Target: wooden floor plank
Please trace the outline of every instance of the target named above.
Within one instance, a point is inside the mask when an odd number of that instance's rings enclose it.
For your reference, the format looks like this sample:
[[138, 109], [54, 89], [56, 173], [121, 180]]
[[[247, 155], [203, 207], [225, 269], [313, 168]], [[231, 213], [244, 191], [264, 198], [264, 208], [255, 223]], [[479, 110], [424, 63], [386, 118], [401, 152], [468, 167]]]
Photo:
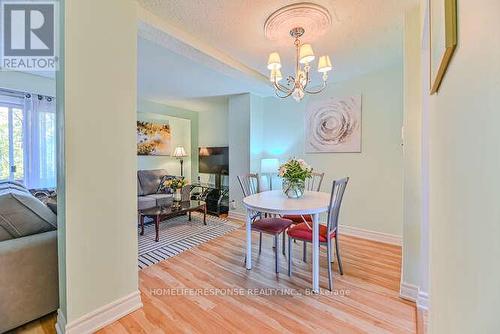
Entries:
[[[123, 329], [129, 333], [151, 332], [155, 331], [185, 333], [359, 333], [416, 333], [416, 313], [414, 304], [399, 298], [399, 287], [401, 264], [401, 247], [379, 243], [363, 239], [345, 236], [340, 238], [345, 275], [341, 276], [335, 263], [335, 294], [327, 291], [326, 253], [324, 247], [320, 251], [320, 275], [321, 295], [310, 294], [311, 278], [311, 244], [308, 245], [308, 263], [302, 262], [302, 243], [293, 244], [293, 277], [286, 276], [287, 258], [281, 255], [279, 275], [274, 274], [274, 255], [271, 238], [264, 237], [262, 254], [257, 254], [257, 238], [254, 238], [253, 269], [249, 271], [244, 268], [244, 249], [245, 231], [240, 229], [142, 270], [139, 275], [144, 308], [118, 321], [121, 327], [114, 324], [100, 331], [107, 334], [108, 328]], [[235, 295], [240, 288], [243, 293]]]
[[[272, 246], [272, 238], [264, 237], [262, 254], [257, 253], [258, 238], [254, 237], [253, 269], [249, 271], [244, 268], [245, 232], [242, 228], [139, 271], [140, 290], [144, 307], [102, 329], [99, 333], [245, 333], [416, 333], [417, 328], [415, 304], [399, 298], [399, 289], [401, 265], [401, 247], [343, 235], [340, 240], [345, 275], [339, 275], [337, 263], [334, 264], [334, 294], [325, 289], [328, 285], [325, 247], [320, 248], [320, 295], [311, 294], [311, 244], [308, 245], [308, 263], [302, 262], [302, 243], [293, 243], [293, 277], [287, 277], [287, 258], [280, 254], [280, 274], [274, 274], [274, 252]], [[17, 329], [14, 333], [55, 333], [54, 326], [56, 316], [53, 314]]]

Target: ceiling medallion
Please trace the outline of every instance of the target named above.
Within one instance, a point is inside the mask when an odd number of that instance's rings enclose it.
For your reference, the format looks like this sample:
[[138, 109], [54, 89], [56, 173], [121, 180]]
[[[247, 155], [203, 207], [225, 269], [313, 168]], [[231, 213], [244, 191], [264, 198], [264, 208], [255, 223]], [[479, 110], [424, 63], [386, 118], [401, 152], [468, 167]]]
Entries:
[[289, 36], [289, 31], [296, 27], [302, 27], [307, 33], [308, 41], [313, 41], [318, 37], [326, 33], [332, 23], [331, 15], [327, 9], [319, 5], [311, 3], [297, 3], [280, 8], [268, 17], [264, 25], [264, 33], [267, 38], [272, 41], [285, 41]]
[[324, 90], [327, 84], [328, 73], [332, 68], [332, 64], [328, 55], [319, 57], [317, 72], [324, 73], [322, 77], [323, 81], [321, 86], [314, 90], [308, 89], [311, 79], [310, 75], [311, 63], [316, 59], [311, 45], [302, 43], [300, 39], [310, 28], [312, 37], [323, 34], [331, 23], [331, 18], [328, 10], [321, 6], [309, 3], [301, 3], [284, 7], [273, 13], [266, 21], [264, 28], [265, 33], [268, 38], [272, 40], [276, 40], [280, 38], [283, 29], [288, 29], [288, 33], [293, 37], [296, 55], [295, 70], [295, 76], [287, 76], [285, 85], [279, 84], [283, 77], [280, 70], [282, 66], [278, 52], [273, 52], [269, 55], [267, 68], [270, 70], [270, 80], [273, 84], [277, 96], [281, 98], [286, 98], [291, 96], [299, 103], [306, 94], [316, 94]]

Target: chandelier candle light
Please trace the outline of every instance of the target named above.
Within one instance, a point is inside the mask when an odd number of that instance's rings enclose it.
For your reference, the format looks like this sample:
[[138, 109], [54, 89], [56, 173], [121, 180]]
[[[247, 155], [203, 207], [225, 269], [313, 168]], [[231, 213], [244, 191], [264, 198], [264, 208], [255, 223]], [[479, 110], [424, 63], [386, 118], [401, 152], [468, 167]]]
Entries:
[[323, 73], [322, 79], [323, 81], [321, 86], [314, 90], [306, 89], [311, 81], [311, 77], [310, 73], [311, 67], [311, 63], [316, 59], [311, 44], [301, 44], [300, 38], [305, 32], [304, 28], [300, 27], [296, 27], [290, 31], [290, 35], [295, 39], [294, 43], [296, 50], [295, 76], [288, 76], [286, 80], [286, 85], [279, 84], [283, 78], [280, 70], [282, 66], [278, 52], [273, 52], [269, 55], [267, 68], [270, 70], [270, 80], [274, 86], [276, 95], [281, 98], [285, 98], [292, 96], [298, 103], [302, 100], [306, 94], [317, 94], [324, 90], [327, 85], [328, 73], [332, 68], [331, 60], [328, 55], [320, 56], [318, 63], [318, 72]]

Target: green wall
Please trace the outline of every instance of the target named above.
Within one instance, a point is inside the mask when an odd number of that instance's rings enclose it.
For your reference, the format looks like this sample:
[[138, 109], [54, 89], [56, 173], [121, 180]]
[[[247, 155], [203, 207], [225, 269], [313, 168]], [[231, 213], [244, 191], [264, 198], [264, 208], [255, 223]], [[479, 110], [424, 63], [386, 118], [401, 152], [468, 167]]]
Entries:
[[330, 191], [333, 180], [347, 176], [351, 177], [344, 201], [342, 217], [340, 223], [349, 226], [398, 236], [402, 236], [402, 161], [401, 130], [403, 114], [403, 100], [402, 63], [398, 65], [349, 80], [330, 85], [325, 92], [310, 98], [319, 99], [330, 97], [343, 97], [362, 94], [362, 153], [304, 153], [304, 116], [308, 102], [308, 98], [299, 103], [292, 99], [264, 98], [262, 105], [262, 140], [252, 139], [254, 152], [252, 166], [254, 171], [258, 171], [260, 158], [278, 157], [282, 162], [291, 157], [303, 158], [317, 170], [326, 173], [321, 191]]
[[[187, 119], [170, 116], [162, 114], [139, 112], [137, 115], [137, 119], [141, 121], [145, 121], [162, 124], [169, 123], [171, 134], [171, 153], [173, 152], [176, 146], [183, 146], [189, 156], [183, 158], [183, 175], [187, 177], [190, 182], [192, 175], [191, 163], [192, 159], [191, 152], [191, 120]], [[141, 156], [137, 155], [137, 169], [140, 170], [165, 169], [172, 175], [180, 175], [180, 163], [178, 159], [172, 156]]]
[[430, 252], [431, 272], [429, 332], [433, 334], [450, 333], [500, 333], [500, 243], [498, 239], [500, 235], [500, 111], [500, 39], [497, 34], [500, 29], [500, 2], [496, 0], [478, 0], [474, 1], [458, 1], [458, 46], [445, 75], [438, 93], [430, 97]]
[[[141, 114], [145, 117], [159, 117], [154, 115], [145, 116], [147, 114], [151, 114], [164, 115], [187, 120], [190, 120], [190, 142], [191, 150], [190, 154], [191, 173], [190, 177], [193, 183], [197, 179], [198, 173], [198, 158], [199, 136], [198, 130], [199, 126], [199, 116], [198, 112], [188, 110], [169, 106], [164, 104], [154, 102], [145, 100], [138, 100], [137, 109], [140, 116]], [[185, 165], [185, 174], [187, 177], [187, 169]]]
[[[131, 0], [111, 0], [105, 1], [88, 0], [84, 1], [64, 1], [64, 18], [63, 65], [57, 79], [58, 125], [65, 129], [58, 134], [59, 165], [58, 172], [58, 209], [59, 266], [62, 277], [61, 284], [61, 316], [65, 317], [69, 328], [76, 325], [78, 321], [100, 308], [124, 298], [128, 300], [131, 310], [141, 306], [138, 288], [137, 255], [137, 196], [136, 175], [136, 78], [137, 50], [136, 3]], [[108, 20], [113, 16], [113, 24]]]
[[403, 204], [403, 259], [402, 282], [419, 287], [421, 283], [421, 270], [420, 247], [421, 241], [420, 232], [422, 221], [422, 133], [422, 98], [421, 63], [420, 59], [421, 43], [420, 8], [416, 6], [406, 13], [405, 18], [404, 84], [404, 152], [403, 175], [404, 179]]

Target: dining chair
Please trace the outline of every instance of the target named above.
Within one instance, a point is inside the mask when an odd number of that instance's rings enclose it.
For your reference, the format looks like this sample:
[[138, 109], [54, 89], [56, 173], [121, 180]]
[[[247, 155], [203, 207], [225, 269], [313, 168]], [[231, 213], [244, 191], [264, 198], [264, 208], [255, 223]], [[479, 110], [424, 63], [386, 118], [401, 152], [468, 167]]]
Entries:
[[[325, 173], [312, 172], [312, 177], [306, 180], [306, 190], [311, 191], [315, 191], [319, 192], [322, 184]], [[312, 222], [312, 215], [286, 215], [281, 218], [283, 218], [292, 220], [294, 224], [298, 224], [306, 222]], [[307, 244], [305, 241], [303, 244], [303, 261], [306, 262], [307, 260]], [[285, 243], [285, 239], [283, 237], [283, 244]]]
[[237, 177], [243, 192], [244, 197], [246, 197], [257, 193], [260, 192], [260, 185], [259, 176], [258, 174], [248, 173], [250, 174], [245, 174]]
[[[332, 253], [332, 238], [335, 243], [335, 251], [338, 262], [339, 270], [340, 274], [343, 275], [343, 269], [339, 250], [338, 233], [338, 221], [340, 209], [343, 197], [349, 178], [347, 177], [339, 180], [333, 181], [333, 183], [329, 206], [326, 226], [321, 224], [319, 226], [319, 237], [320, 245], [326, 245], [327, 249], [328, 268], [329, 290], [331, 291], [333, 287], [333, 281], [332, 264], [333, 260]], [[299, 240], [312, 243], [312, 227], [306, 222], [298, 224], [290, 228], [287, 233], [289, 238], [288, 241], [288, 275], [291, 276], [292, 270], [292, 240]]]
[[[259, 232], [259, 254], [261, 253], [262, 247], [262, 234], [272, 235], [274, 237], [275, 267], [275, 272], [279, 273], [279, 235], [281, 234], [285, 235], [285, 231], [294, 223], [291, 220], [277, 217], [262, 217], [261, 212], [254, 212], [251, 216], [251, 222], [252, 220], [251, 229], [254, 231]], [[239, 182], [244, 196], [245, 197], [258, 193], [260, 189], [259, 184], [259, 178], [258, 174], [244, 174], [246, 175], [237, 176]], [[285, 246], [283, 243], [283, 254], [285, 251]], [[245, 264], [246, 262], [246, 255], [245, 257]]]

